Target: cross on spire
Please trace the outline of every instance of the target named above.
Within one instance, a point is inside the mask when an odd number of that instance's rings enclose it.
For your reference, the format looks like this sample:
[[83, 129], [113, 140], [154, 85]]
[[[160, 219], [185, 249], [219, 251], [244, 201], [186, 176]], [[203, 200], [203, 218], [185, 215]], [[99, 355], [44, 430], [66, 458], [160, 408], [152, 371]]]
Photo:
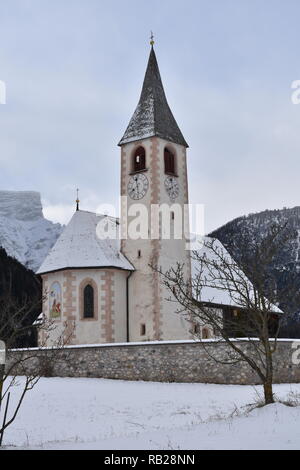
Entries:
[[76, 211], [79, 211], [79, 205], [80, 201], [79, 198], [79, 190], [78, 187], [76, 191], [77, 191], [76, 208]]
[[151, 33], [150, 40], [150, 44], [153, 48], [154, 42], [154, 36], [152, 30]]

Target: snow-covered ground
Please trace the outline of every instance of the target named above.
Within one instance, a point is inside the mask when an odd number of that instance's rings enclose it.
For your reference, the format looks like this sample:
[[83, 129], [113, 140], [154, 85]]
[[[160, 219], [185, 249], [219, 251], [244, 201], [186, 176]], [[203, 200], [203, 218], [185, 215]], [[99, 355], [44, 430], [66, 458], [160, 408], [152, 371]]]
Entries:
[[[69, 378], [43, 378], [27, 395], [16, 420], [7, 430], [4, 440], [5, 446], [16, 446], [20, 448], [65, 449], [170, 449], [300, 449], [299, 423], [300, 419], [300, 407], [289, 407], [279, 403], [250, 411], [246, 405], [254, 402], [262, 392], [261, 387], [226, 385], [133, 382], [99, 379]], [[278, 398], [285, 399], [291, 393], [300, 394], [300, 384], [293, 385], [275, 385], [275, 391]], [[16, 399], [13, 393], [11, 399]]]

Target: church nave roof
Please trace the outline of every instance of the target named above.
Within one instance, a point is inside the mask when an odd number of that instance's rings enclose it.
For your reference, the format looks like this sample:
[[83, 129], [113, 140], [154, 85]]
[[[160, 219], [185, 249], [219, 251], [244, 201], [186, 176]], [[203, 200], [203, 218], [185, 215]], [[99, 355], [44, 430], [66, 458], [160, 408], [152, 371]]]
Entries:
[[[118, 222], [114, 218], [85, 211], [79, 210], [74, 213], [72, 218], [42, 264], [37, 273], [40, 274], [66, 269], [74, 268], [100, 268], [109, 267], [127, 270], [134, 270], [134, 268], [124, 255], [120, 251], [118, 236]], [[98, 223], [105, 220], [110, 225], [111, 231], [116, 234], [115, 238], [109, 238], [102, 239], [98, 237], [97, 232]]]

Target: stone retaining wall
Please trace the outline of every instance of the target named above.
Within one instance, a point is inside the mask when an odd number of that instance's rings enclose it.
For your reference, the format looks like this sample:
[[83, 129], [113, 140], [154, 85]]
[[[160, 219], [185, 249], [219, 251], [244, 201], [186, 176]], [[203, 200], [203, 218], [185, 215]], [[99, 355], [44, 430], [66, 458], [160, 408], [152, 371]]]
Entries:
[[[208, 340], [204, 342], [179, 341], [167, 342], [132, 343], [89, 346], [71, 346], [60, 350], [46, 349], [39, 350], [33, 349], [20, 351], [14, 350], [8, 352], [8, 367], [19, 358], [26, 359], [15, 371], [19, 374], [36, 370], [42, 366], [44, 376], [75, 377], [99, 377], [113, 379], [178, 382], [191, 382], [229, 384], [260, 384], [259, 376], [245, 363], [226, 365], [215, 362], [211, 356], [223, 361], [228, 353], [228, 347], [223, 343]], [[300, 365], [295, 364], [295, 345], [292, 341], [284, 340], [278, 342], [278, 348], [274, 357], [274, 382], [281, 383], [300, 382]], [[236, 342], [243, 348], [249, 348], [250, 344], [245, 340]]]

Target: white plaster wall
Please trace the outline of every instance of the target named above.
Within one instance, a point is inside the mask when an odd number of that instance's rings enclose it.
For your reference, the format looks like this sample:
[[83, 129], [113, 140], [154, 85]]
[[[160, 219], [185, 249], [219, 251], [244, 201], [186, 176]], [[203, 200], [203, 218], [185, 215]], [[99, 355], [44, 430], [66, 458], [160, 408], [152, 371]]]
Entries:
[[[131, 276], [129, 282], [130, 329], [130, 341], [139, 341], [154, 339], [153, 313], [153, 273], [149, 266], [153, 251], [151, 243], [147, 240], [128, 240], [123, 241], [123, 252], [133, 264], [136, 270]], [[149, 188], [143, 199], [138, 201], [133, 200], [129, 197], [127, 198], [128, 210], [132, 204], [140, 203], [149, 208], [151, 203], [151, 183], [153, 176], [153, 170], [150, 158], [152, 147], [151, 139], [145, 139], [142, 141], [126, 144], [122, 149], [125, 154], [122, 160], [121, 175], [121, 196], [128, 196], [127, 191], [127, 187], [132, 171], [132, 156], [136, 148], [142, 144], [146, 151], [146, 166], [147, 170], [144, 174], [147, 176], [149, 183]], [[146, 336], [140, 336], [140, 328], [142, 323], [146, 325]], [[121, 210], [121, 225], [123, 225], [124, 219], [124, 214]], [[128, 217], [126, 221], [128, 225], [133, 218]], [[141, 250], [141, 258], [138, 258], [138, 250]]]
[[[75, 278], [72, 284], [74, 287], [72, 301], [72, 305], [75, 309], [74, 315], [75, 317], [75, 325], [74, 336], [69, 343], [72, 344], [93, 344], [103, 342], [105, 306], [105, 300], [102, 287], [103, 283], [101, 276], [107, 271], [100, 269], [80, 269], [70, 271]], [[112, 304], [112, 310], [113, 328], [114, 334], [113, 341], [123, 342], [126, 341], [126, 283], [127, 271], [123, 271], [116, 269], [109, 270], [113, 273], [112, 279], [114, 296]], [[61, 318], [52, 320], [54, 328], [47, 332], [49, 339], [45, 345], [50, 346], [56, 343], [58, 339], [65, 330], [65, 323], [67, 319], [66, 312], [66, 306], [64, 300], [64, 296], [65, 290], [64, 285], [65, 279], [63, 271], [46, 274], [43, 280], [43, 290], [45, 294], [45, 300], [43, 306], [43, 312], [48, 319], [50, 313], [49, 304], [49, 293], [52, 283], [56, 281], [60, 283], [62, 290], [62, 295]], [[92, 279], [97, 286], [98, 302], [97, 317], [90, 319], [83, 319], [80, 310], [80, 284], [86, 279]], [[44, 339], [40, 334], [39, 344], [44, 344]]]
[[[101, 320], [101, 304], [100, 300], [101, 292], [100, 278], [101, 270], [95, 269], [90, 269], [86, 270], [73, 270], [76, 280], [75, 284], [76, 288], [75, 306], [76, 308], [76, 344], [91, 344], [100, 342], [101, 338], [102, 329]], [[82, 319], [81, 316], [79, 295], [80, 297], [80, 283], [86, 279], [92, 279], [98, 287], [98, 300], [97, 319], [93, 318], [89, 319]]]
[[115, 321], [114, 332], [114, 342], [127, 342], [127, 309], [126, 311], [127, 303], [126, 281], [129, 273], [125, 271], [115, 270], [114, 273], [114, 287], [115, 291], [114, 310], [114, 317]]
[[[161, 172], [160, 187], [161, 203], [172, 204], [173, 202], [181, 204], [182, 207], [189, 202], [188, 197], [187, 165], [186, 158], [186, 148], [177, 144], [168, 144], [167, 141], [160, 139], [159, 153], [159, 157]], [[162, 286], [162, 320], [163, 324], [162, 333], [162, 340], [181, 339], [187, 339], [191, 338], [190, 325], [185, 318], [183, 314], [176, 313], [177, 308], [182, 309], [180, 305], [166, 300], [173, 296], [165, 286]], [[176, 268], [176, 263], [184, 264], [186, 277], [188, 280], [190, 273], [190, 252], [186, 250], [186, 242], [184, 238], [180, 240], [173, 239], [161, 241], [161, 253], [159, 261], [159, 265], [162, 267], [162, 271], [165, 272], [172, 267]], [[165, 189], [164, 182], [165, 178], [164, 169], [164, 149], [166, 145], [174, 152], [176, 156], [178, 180], [180, 191], [179, 195], [174, 202], [169, 197]]]
[[[155, 277], [153, 271], [149, 266], [158, 245], [149, 240], [126, 240], [121, 244], [124, 253], [137, 269], [130, 279], [130, 341], [138, 341], [156, 339], [157, 327], [155, 330], [155, 316], [159, 315], [161, 323], [159, 339], [187, 339], [191, 337], [189, 330], [190, 326], [181, 316], [175, 314], [176, 307], [171, 303], [164, 300], [170, 295]], [[143, 145], [146, 151], [146, 175], [149, 181], [149, 190], [142, 200], [137, 201], [127, 198], [128, 207], [137, 202], [143, 204], [150, 210], [151, 203], [162, 204], [172, 204], [164, 185], [166, 176], [164, 172], [164, 149], [166, 145], [176, 154], [178, 180], [180, 191], [178, 198], [174, 201], [182, 206], [188, 203], [188, 198], [186, 158], [186, 151], [185, 147], [157, 138], [158, 146], [158, 168], [155, 169], [155, 165], [151, 157], [153, 142], [151, 138], [124, 145], [122, 150], [121, 173], [121, 195], [126, 196], [128, 183], [132, 169], [131, 165], [133, 152], [138, 146]], [[186, 273], [188, 277], [190, 270], [190, 261], [189, 254], [186, 250], [185, 240], [174, 240], [162, 240], [158, 249], [159, 251], [158, 265], [161, 265], [164, 271], [168, 269], [177, 262], [186, 263]], [[159, 174], [158, 186], [153, 193], [154, 174], [157, 170]], [[146, 335], [141, 337], [140, 328], [142, 323], [146, 324]], [[124, 209], [121, 218], [121, 225], [124, 221]], [[160, 304], [158, 309], [157, 302], [158, 295], [160, 299]], [[138, 250], [141, 250], [141, 258], [138, 258]], [[130, 223], [131, 217], [126, 221]]]

